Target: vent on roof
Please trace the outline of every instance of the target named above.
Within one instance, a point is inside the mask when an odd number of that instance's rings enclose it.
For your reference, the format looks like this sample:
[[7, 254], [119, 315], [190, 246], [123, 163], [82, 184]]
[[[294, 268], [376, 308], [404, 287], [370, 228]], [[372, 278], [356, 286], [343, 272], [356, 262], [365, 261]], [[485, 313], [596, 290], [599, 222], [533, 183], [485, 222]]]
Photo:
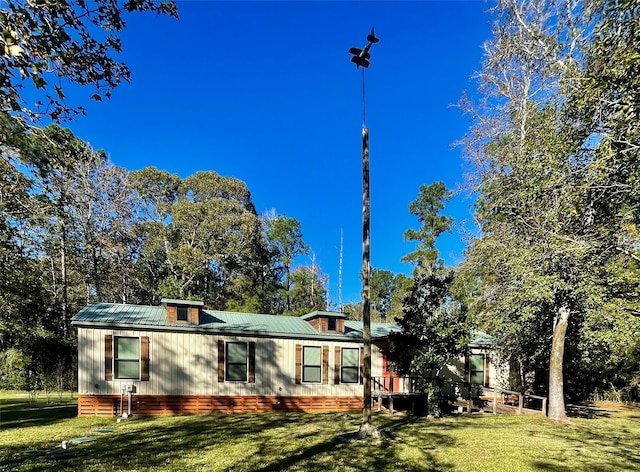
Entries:
[[345, 331], [344, 322], [347, 316], [345, 313], [338, 312], [318, 311], [313, 312], [300, 317], [306, 321], [320, 333], [337, 334], [344, 334]]
[[163, 298], [161, 301], [162, 306], [165, 307], [168, 323], [181, 324], [200, 324], [200, 317], [204, 303], [200, 301], [182, 300]]

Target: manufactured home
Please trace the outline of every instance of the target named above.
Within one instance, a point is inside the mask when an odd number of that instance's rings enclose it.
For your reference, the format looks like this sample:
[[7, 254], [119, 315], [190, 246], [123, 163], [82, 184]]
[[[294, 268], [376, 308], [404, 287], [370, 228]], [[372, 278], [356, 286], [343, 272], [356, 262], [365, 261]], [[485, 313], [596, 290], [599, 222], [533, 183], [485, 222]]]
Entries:
[[[362, 322], [349, 320], [345, 313], [318, 311], [297, 317], [204, 310], [202, 302], [168, 299], [163, 299], [160, 306], [147, 306], [101, 303], [90, 304], [73, 317], [72, 322], [78, 331], [78, 415], [160, 414], [230, 412], [352, 410], [362, 409], [362, 379], [363, 345]], [[400, 329], [392, 324], [372, 322], [372, 378], [374, 391], [387, 394], [412, 394], [410, 382], [397, 377], [387, 359], [389, 332]], [[464, 375], [477, 382], [488, 385], [492, 372], [486, 346], [477, 345]], [[462, 359], [452, 370], [464, 371], [465, 363]]]

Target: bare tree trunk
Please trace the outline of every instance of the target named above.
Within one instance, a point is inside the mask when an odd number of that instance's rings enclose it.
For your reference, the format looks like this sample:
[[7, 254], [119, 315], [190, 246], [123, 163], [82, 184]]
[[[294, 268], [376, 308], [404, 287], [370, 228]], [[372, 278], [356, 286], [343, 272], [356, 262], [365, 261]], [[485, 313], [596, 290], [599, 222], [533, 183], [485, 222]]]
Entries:
[[285, 264], [286, 277], [286, 281], [285, 279], [286, 287], [286, 311], [289, 312], [291, 311], [291, 302], [290, 293], [291, 287], [290, 272], [290, 268], [289, 264]]
[[60, 253], [61, 261], [61, 273], [62, 295], [62, 301], [61, 308], [62, 314], [63, 334], [66, 339], [68, 332], [69, 319], [68, 314], [68, 290], [66, 264], [66, 226], [64, 220], [62, 221], [61, 242], [61, 255]]
[[98, 254], [94, 243], [92, 246], [92, 260], [93, 270], [94, 286], [96, 293], [96, 298], [98, 302], [103, 302], [102, 297], [100, 279], [100, 274], [98, 264]]
[[548, 418], [557, 421], [562, 421], [566, 420], [566, 415], [563, 386], [563, 369], [564, 347], [570, 312], [568, 307], [564, 306], [559, 308], [554, 328], [549, 368], [549, 405]]
[[362, 127], [362, 145], [363, 149], [362, 156], [363, 182], [363, 260], [362, 275], [363, 287], [362, 291], [363, 309], [363, 338], [364, 342], [363, 389], [363, 422], [359, 431], [359, 437], [369, 437], [379, 435], [378, 430], [371, 424], [372, 410], [371, 379], [371, 337], [370, 314], [370, 201], [369, 178], [369, 147], [368, 128]]

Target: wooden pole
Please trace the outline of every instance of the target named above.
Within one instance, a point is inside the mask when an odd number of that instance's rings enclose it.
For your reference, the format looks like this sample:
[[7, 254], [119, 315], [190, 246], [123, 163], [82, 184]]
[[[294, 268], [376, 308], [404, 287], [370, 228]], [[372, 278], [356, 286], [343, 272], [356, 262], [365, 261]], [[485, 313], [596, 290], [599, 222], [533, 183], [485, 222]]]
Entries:
[[363, 399], [364, 403], [363, 414], [363, 428], [371, 427], [371, 417], [372, 413], [371, 402], [371, 337], [370, 314], [370, 202], [369, 157], [369, 135], [367, 126], [363, 126], [362, 131], [362, 161], [363, 183], [363, 247], [362, 274], [363, 326], [364, 354], [363, 377]]

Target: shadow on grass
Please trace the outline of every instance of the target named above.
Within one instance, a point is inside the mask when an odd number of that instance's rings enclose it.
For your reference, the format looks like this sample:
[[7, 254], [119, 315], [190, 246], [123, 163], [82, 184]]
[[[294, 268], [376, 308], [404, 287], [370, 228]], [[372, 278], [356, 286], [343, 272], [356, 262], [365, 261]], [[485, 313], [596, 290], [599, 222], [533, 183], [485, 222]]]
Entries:
[[[459, 463], [450, 463], [446, 451], [469, 446], [469, 431], [480, 439], [498, 428], [504, 428], [504, 434], [538, 434], [548, 438], [550, 447], [546, 455], [539, 455], [526, 464], [526, 470], [561, 472], [577, 470], [610, 472], [624, 470], [640, 470], [640, 456], [637, 452], [639, 431], [635, 421], [617, 422], [616, 417], [591, 420], [576, 419], [572, 424], [553, 426], [542, 420], [529, 421], [521, 416], [494, 421], [485, 415], [466, 415], [446, 418], [432, 422], [422, 418], [404, 415], [375, 414], [373, 420], [381, 432], [381, 439], [358, 440], [356, 436], [361, 419], [360, 414], [263, 413], [259, 414], [229, 414], [159, 417], [137, 417], [117, 423], [113, 418], [100, 423], [80, 417], [67, 434], [96, 437], [94, 442], [74, 445], [67, 452], [59, 448], [59, 441], [16, 441], [3, 444], [0, 453], [0, 470], [36, 471], [43, 470], [165, 470], [249, 471], [269, 472], [294, 470], [312, 472], [379, 470], [417, 472], [462, 470]], [[99, 423], [101, 428], [106, 424], [115, 431], [105, 434], [94, 434]], [[58, 437], [60, 428], [52, 423], [48, 428]]]
[[603, 418], [607, 418], [611, 417], [611, 411], [587, 405], [567, 405], [566, 410], [567, 416], [571, 418], [583, 418], [588, 419]]
[[[113, 433], [99, 436], [94, 442], [73, 446], [69, 452], [51, 449], [58, 444], [29, 443], [30, 452], [16, 444], [0, 454], [0, 469], [28, 471], [43, 470], [146, 470], [159, 469], [180, 470], [271, 471], [302, 470], [312, 472], [363, 470], [401, 470], [410, 472], [441, 471], [453, 470], [452, 466], [437, 461], [432, 451], [439, 447], [450, 447], [456, 443], [452, 434], [436, 424], [432, 425], [418, 418], [379, 416], [374, 421], [382, 430], [382, 439], [357, 440], [356, 435], [360, 420], [359, 415], [281, 413], [277, 414], [210, 415], [162, 417], [140, 417], [115, 424]], [[406, 428], [421, 433], [406, 432]]]
[[[567, 472], [575, 470], [587, 471], [610, 472], [633, 470], [640, 470], [640, 442], [639, 437], [640, 427], [629, 422], [622, 422], [621, 418], [634, 419], [632, 415], [620, 415], [612, 412], [606, 414], [586, 417], [588, 421], [577, 422], [566, 425], [559, 425], [551, 431], [551, 437], [556, 441], [565, 445], [565, 451], [571, 452], [571, 467], [562, 464], [563, 458], [561, 454], [556, 457], [551, 456], [546, 460], [539, 460], [532, 463], [536, 470], [541, 470], [553, 472]], [[597, 422], [591, 419], [600, 419]]]
[[49, 425], [65, 419], [73, 418], [77, 416], [77, 405], [73, 404], [69, 405], [50, 405], [45, 407], [35, 408], [31, 408], [26, 404], [12, 405], [9, 407], [2, 406], [0, 410], [0, 429], [5, 430], [14, 428], [18, 428]]

